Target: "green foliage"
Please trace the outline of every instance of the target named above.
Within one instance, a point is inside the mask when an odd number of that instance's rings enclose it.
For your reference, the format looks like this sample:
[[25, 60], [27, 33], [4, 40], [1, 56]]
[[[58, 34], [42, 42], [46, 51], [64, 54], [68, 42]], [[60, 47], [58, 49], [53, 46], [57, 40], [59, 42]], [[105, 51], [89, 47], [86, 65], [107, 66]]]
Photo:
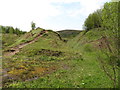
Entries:
[[[82, 61], [80, 58], [76, 59], [70, 59], [72, 60], [67, 59], [69, 56], [64, 60], [62, 60], [58, 62], [55, 60], [54, 59], [54, 64], [56, 64], [58, 68], [57, 71], [54, 72], [41, 77], [36, 80], [29, 81], [23, 82], [14, 82], [8, 85], [10, 86], [7, 87], [18, 88], [104, 88], [112, 88], [111, 82], [107, 76], [104, 73], [99, 66], [99, 64], [96, 60], [95, 58], [96, 54], [90, 54], [86, 53], [85, 55], [84, 53], [85, 60]], [[45, 60], [51, 60], [49, 59], [48, 59], [44, 57]], [[45, 62], [48, 63], [53, 61]], [[74, 56], [76, 57], [75, 54]]]
[[9, 33], [12, 34], [14, 33], [14, 28], [12, 27], [9, 28]]
[[[115, 75], [117, 80], [118, 76], [118, 73], [114, 74], [113, 70], [115, 65], [116, 65], [116, 60], [117, 62], [118, 67], [120, 63], [117, 56], [115, 50], [116, 52], [115, 44], [112, 42], [116, 40], [112, 35], [113, 35], [112, 29], [116, 28], [116, 24], [112, 24], [112, 21], [110, 21], [111, 25], [114, 25], [109, 28], [109, 24], [106, 24], [105, 20], [109, 23], [109, 22], [110, 17], [108, 20], [109, 15], [107, 16], [106, 12], [111, 12], [109, 8], [108, 4], [107, 7], [102, 9], [102, 13], [99, 10], [89, 15], [89, 19], [86, 20], [86, 30], [90, 31], [85, 34], [84, 35], [85, 31], [83, 31], [77, 36], [66, 43], [61, 40], [59, 34], [51, 30], [46, 30], [46, 33], [41, 35], [36, 41], [36, 42], [29, 44], [19, 50], [21, 51], [17, 53], [17, 54], [11, 57], [4, 56], [3, 61], [3, 68], [5, 69], [9, 69], [8, 71], [9, 75], [14, 79], [9, 79], [4, 83], [3, 87], [22, 88], [113, 88], [113, 80], [107, 75], [109, 74], [114, 78]], [[17, 42], [12, 45], [14, 46], [22, 44], [32, 40], [41, 33], [45, 29], [38, 28], [33, 30], [32, 30], [19, 38], [15, 41]], [[110, 47], [114, 53], [114, 54], [109, 51], [108, 45], [110, 45]], [[103, 21], [104, 20], [105, 21], [101, 22], [101, 17]], [[100, 49], [100, 46], [101, 42], [102, 44]], [[116, 20], [115, 17], [112, 19]], [[106, 35], [105, 39], [103, 36]], [[113, 16], [112, 14], [114, 11], [110, 14]], [[104, 15], [102, 17], [101, 14], [102, 14]], [[110, 5], [110, 9], [111, 7], [111, 3]], [[107, 73], [106, 75], [106, 71], [107, 69]], [[105, 29], [108, 28], [107, 30]], [[115, 72], [117, 71], [116, 69]]]
[[19, 30], [21, 29], [16, 28], [14, 29], [13, 27], [9, 26], [1, 26], [0, 24], [0, 30], [1, 30], [3, 34], [14, 34], [21, 35], [27, 32], [24, 31]]
[[102, 19], [102, 13], [101, 9], [98, 10], [88, 16], [89, 17], [85, 20], [83, 28], [88, 31], [89, 30], [94, 28], [98, 28], [101, 27]]
[[[81, 35], [79, 35], [72, 40], [68, 41], [68, 43], [65, 43], [60, 40], [57, 34], [52, 31], [48, 31], [44, 37], [44, 35], [37, 40], [37, 42], [35, 42], [21, 49], [20, 52], [15, 55], [10, 59], [8, 58], [2, 61], [6, 62], [10, 62], [8, 63], [3, 63], [4, 69], [5, 67], [9, 68], [9, 73], [15, 77], [15, 75], [19, 76], [16, 81], [6, 83], [6, 87], [19, 88], [69, 88], [113, 88], [111, 80], [105, 75], [105, 74], [99, 66], [99, 64], [97, 61], [97, 55], [100, 54], [103, 60], [106, 60], [106, 56], [97, 51], [97, 49], [93, 47], [91, 42], [94, 42], [100, 38], [103, 32], [102, 30], [99, 30], [99, 34], [97, 30], [91, 30], [83, 36], [84, 31], [79, 34]], [[38, 34], [41, 30], [39, 29], [37, 30], [33, 30], [28, 33], [24, 36], [20, 37], [22, 38], [27, 36], [26, 35]], [[40, 70], [43, 68], [47, 68], [47, 70], [41, 73], [40, 73], [39, 69]], [[63, 53], [58, 56], [54, 56], [54, 55], [59, 52]], [[37, 76], [37, 80], [33, 79]], [[28, 81], [22, 82], [24, 81], [22, 80], [30, 80]], [[67, 46], [71, 45], [73, 48]], [[31, 36], [27, 38], [29, 39]], [[15, 67], [14, 68], [14, 69], [11, 68]], [[56, 71], [51, 71], [54, 70]]]
[[95, 28], [103, 27], [105, 29], [109, 29], [113, 31], [113, 33], [117, 33], [118, 31], [118, 6], [119, 8], [118, 4], [119, 6], [118, 2], [113, 2], [115, 3], [112, 2], [108, 2], [110, 3], [105, 3], [103, 9], [100, 9], [89, 15], [87, 19], [85, 20], [84, 25], [85, 26], [83, 26], [85, 30], [89, 30]]
[[118, 12], [119, 8], [118, 10], [119, 4], [118, 2], [113, 2], [115, 3], [111, 2], [109, 3], [105, 3], [104, 7], [102, 11], [103, 12], [102, 15], [102, 21], [103, 19], [102, 25], [105, 29], [106, 30], [110, 30], [108, 31], [112, 33], [104, 33], [105, 36], [110, 37], [115, 39], [110, 41], [111, 42], [112, 42], [110, 46], [112, 47], [110, 47], [111, 51], [109, 51], [109, 55], [112, 55], [110, 57], [114, 56], [119, 57], [117, 56], [118, 50], [118, 43], [119, 39], [117, 38], [119, 38], [119, 34], [117, 33], [119, 33], [118, 28], [119, 27], [118, 24], [118, 16], [119, 10]]
[[118, 31], [118, 3], [116, 2], [117, 3], [110, 2], [112, 3], [105, 3], [104, 8], [102, 10], [102, 21], [103, 19], [102, 25], [103, 27], [108, 28], [114, 30], [114, 33], [117, 33]]
[[15, 41], [20, 37], [18, 35], [14, 34], [2, 34], [2, 49], [4, 49], [11, 45], [15, 43]]
[[37, 25], [33, 22], [31, 22], [31, 27], [33, 31], [36, 27], [35, 25]]
[[11, 46], [11, 47], [16, 46], [20, 44], [23, 44], [24, 43], [32, 40], [40, 34], [43, 30], [44, 29], [39, 28], [38, 29], [32, 30], [29, 32], [18, 38], [14, 44], [12, 45]]
[[[102, 68], [107, 75], [113, 82], [114, 88], [117, 86], [117, 74], [118, 66], [116, 65], [119, 65], [118, 48], [119, 35], [118, 34], [118, 15], [119, 11], [118, 6], [119, 8], [118, 4], [119, 6], [118, 2], [108, 2], [110, 3], [105, 3], [103, 8], [99, 11], [93, 13], [89, 15], [85, 22], [84, 26], [84, 28], [85, 26], [87, 31], [91, 30], [95, 28], [102, 27], [103, 31], [103, 34], [101, 34], [102, 39], [99, 41], [99, 46], [97, 47], [100, 47], [101, 52], [107, 56], [107, 63], [106, 61], [102, 59], [102, 57], [98, 54], [100, 63], [102, 67]], [[89, 48], [86, 49], [89, 51]], [[104, 48], [105, 46], [106, 48], [106, 49]], [[110, 65], [110, 67], [107, 66]], [[99, 30], [98, 33], [100, 32]], [[109, 72], [110, 71], [112, 72]]]

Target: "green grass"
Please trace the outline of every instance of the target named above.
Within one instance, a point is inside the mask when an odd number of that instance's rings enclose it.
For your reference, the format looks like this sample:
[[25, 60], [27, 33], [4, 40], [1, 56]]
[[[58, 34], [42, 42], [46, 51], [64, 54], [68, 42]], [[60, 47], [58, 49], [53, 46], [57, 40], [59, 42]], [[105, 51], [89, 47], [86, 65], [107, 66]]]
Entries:
[[112, 84], [110, 80], [109, 79], [101, 69], [99, 66], [99, 64], [93, 56], [95, 56], [94, 53], [93, 53], [89, 55], [89, 53], [86, 53], [85, 57], [87, 55], [89, 57], [86, 57], [82, 60], [80, 59], [65, 60], [58, 63], [59, 67], [59, 69], [55, 72], [51, 74], [49, 74], [40, 78], [36, 80], [23, 82], [15, 82], [9, 85], [10, 87], [19, 88], [104, 88], [102, 87], [107, 88], [111, 88], [112, 86]]
[[63, 51], [61, 52], [68, 51], [68, 52], [71, 50], [68, 50], [68, 47], [65, 47], [66, 43], [59, 39], [59, 38], [56, 34], [52, 32], [47, 32], [49, 33], [45, 34], [42, 36], [35, 42], [29, 45], [28, 45], [21, 49], [21, 51], [17, 54], [22, 55], [31, 56], [29, 55], [33, 56], [34, 55], [42, 49], [45, 49], [55, 51]]
[[31, 32], [26, 33], [22, 36], [17, 39], [15, 43], [10, 46], [11, 47], [13, 47], [26, 42], [29, 41], [33, 40], [43, 29], [37, 29], [33, 30], [29, 31]]
[[[93, 30], [89, 32], [88, 32], [83, 36], [84, 31], [82, 32], [76, 37], [66, 43], [61, 40], [60, 39], [56, 33], [52, 31], [50, 31], [42, 36], [35, 42], [26, 46], [20, 50], [20, 52], [15, 55], [11, 57], [5, 57], [3, 61], [3, 68], [9, 68], [8, 72], [12, 77], [16, 77], [18, 79], [9, 80], [4, 83], [4, 87], [21, 88], [113, 88], [113, 84], [112, 82], [105, 73], [102, 69], [99, 62], [99, 56], [104, 60], [108, 61], [108, 57], [96, 47], [94, 47], [96, 40], [100, 39], [102, 34], [103, 34], [103, 31], [99, 31]], [[34, 36], [38, 34], [39, 30], [32, 30], [32, 31], [28, 33], [24, 36], [19, 38], [25, 38], [19, 40], [25, 40], [26, 35], [30, 33], [33, 33], [33, 37], [32, 37], [26, 39], [34, 38]], [[28, 81], [24, 81], [30, 79], [37, 77], [36, 76], [39, 78], [36, 80]], [[18, 41], [15, 43], [20, 44], [21, 42], [22, 41]], [[109, 64], [107, 67], [111, 67]], [[95, 43], [91, 43], [91, 41]], [[111, 71], [112, 70], [108, 71], [111, 72]]]
[[19, 36], [15, 34], [2, 34], [2, 45], [3, 49], [4, 49], [9, 46], [13, 44], [14, 44], [17, 39], [18, 37], [19, 39]]

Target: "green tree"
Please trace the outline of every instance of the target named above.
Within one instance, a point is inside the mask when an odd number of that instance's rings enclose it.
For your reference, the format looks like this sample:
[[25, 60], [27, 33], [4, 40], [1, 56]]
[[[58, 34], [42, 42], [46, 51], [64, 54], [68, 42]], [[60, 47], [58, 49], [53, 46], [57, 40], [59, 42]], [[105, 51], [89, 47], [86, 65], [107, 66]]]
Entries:
[[8, 33], [9, 33], [9, 28], [11, 27], [7, 26], [5, 28], [5, 32]]
[[2, 31], [2, 33], [7, 34], [5, 33], [10, 34], [15, 34], [20, 35], [26, 33], [25, 31], [21, 31], [19, 28], [15, 28], [15, 29], [11, 26], [4, 26], [0, 25], [0, 31]]
[[7, 33], [5, 31], [5, 27], [4, 27], [0, 25], [0, 32], [5, 33]]
[[116, 2], [117, 3], [113, 2], [115, 3], [112, 2], [110, 3], [105, 3], [104, 7], [102, 11], [102, 21], [103, 19], [102, 26], [106, 29], [108, 29], [113, 30], [111, 31], [117, 33], [118, 31], [118, 3]]
[[20, 29], [19, 28], [15, 28], [15, 34], [20, 35]]
[[33, 22], [31, 22], [31, 27], [33, 31], [36, 27], [36, 24]]
[[97, 28], [101, 27], [102, 21], [102, 13], [101, 9], [98, 9], [98, 10], [88, 16], [89, 17], [85, 20], [84, 25], [85, 26], [83, 26], [85, 30], [89, 31], [90, 29]]
[[9, 33], [12, 34], [14, 33], [14, 28], [13, 27], [9, 27]]

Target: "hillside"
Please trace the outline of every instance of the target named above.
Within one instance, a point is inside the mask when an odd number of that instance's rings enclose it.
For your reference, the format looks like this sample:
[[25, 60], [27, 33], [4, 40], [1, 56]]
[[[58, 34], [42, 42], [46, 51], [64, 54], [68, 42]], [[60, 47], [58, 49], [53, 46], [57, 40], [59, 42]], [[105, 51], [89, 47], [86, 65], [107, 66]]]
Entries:
[[[105, 30], [102, 28], [96, 28], [92, 29], [86, 33], [85, 32], [85, 31], [82, 32], [77, 36], [71, 40], [67, 42], [67, 45], [72, 48], [74, 49], [72, 50], [80, 51], [82, 53], [82, 57], [84, 57], [88, 62], [90, 61], [94, 62], [95, 59], [95, 63], [97, 60], [98, 66], [96, 66], [96, 69], [100, 68], [102, 68], [100, 69], [104, 71], [104, 75], [105, 73], [108, 79], [109, 77], [110, 82], [113, 83], [115, 84], [112, 85], [115, 85], [116, 82], [116, 87], [118, 82], [117, 82], [119, 74], [118, 72], [119, 70], [119, 61], [117, 53], [118, 48], [116, 48], [116, 44], [117, 38], [113, 38], [114, 36], [112, 30], [111, 31], [109, 30]], [[114, 82], [113, 79], [116, 79], [116, 81]], [[114, 66], [115, 63], [115, 68]], [[113, 60], [115, 61], [112, 61]], [[116, 73], [113, 73], [114, 72]]]
[[79, 30], [70, 30], [66, 29], [68, 30], [64, 30], [56, 31], [59, 33], [62, 38], [67, 39], [71, 39], [78, 35], [81, 31]]
[[3, 85], [4, 87], [8, 87], [7, 83], [12, 84], [14, 80], [19, 81], [28, 81], [33, 80], [36, 78], [38, 78], [44, 75], [44, 74], [47, 75], [56, 71], [60, 66], [61, 65], [63, 65], [62, 61], [65, 60], [74, 58], [76, 58], [71, 55], [76, 55], [77, 58], [82, 56], [79, 54], [69, 52], [68, 48], [66, 47], [65, 46], [66, 43], [61, 38], [58, 33], [54, 32], [54, 31], [37, 28], [39, 29], [32, 30], [29, 32], [18, 38], [18, 40], [7, 48], [3, 53], [3, 74]]
[[[51, 47], [56, 48], [59, 46], [59, 43], [61, 47], [63, 44], [61, 44], [65, 41], [63, 40], [62, 39], [59, 35], [58, 33], [48, 30], [43, 30], [45, 29], [37, 28], [39, 29], [32, 30], [24, 35], [23, 35], [17, 39], [16, 38], [16, 42], [11, 45], [9, 45], [7, 49], [5, 51], [6, 54], [4, 54], [9, 56], [10, 53], [14, 55], [15, 54], [18, 52], [20, 52], [18, 51], [26, 46], [29, 46], [30, 43], [30, 46], [33, 42], [35, 44], [41, 40], [40, 42], [41, 42], [41, 46], [43, 47], [44, 46], [48, 48], [48, 47], [53, 48]], [[49, 44], [47, 46], [45, 45], [42, 46], [43, 43], [44, 45], [46, 41], [46, 44]], [[51, 41], [51, 46], [50, 44]], [[38, 43], [39, 45], [40, 43]], [[34, 47], [33, 48], [34, 50]]]
[[3, 49], [4, 49], [13, 44], [14, 42], [15, 44], [15, 41], [20, 37], [18, 35], [14, 34], [2, 34], [2, 45]]
[[[39, 0], [34, 2], [35, 1], [26, 2], [22, 1], [20, 2], [10, 1], [9, 5], [13, 6], [18, 4], [23, 4], [21, 8], [17, 7], [15, 8], [19, 10], [17, 14], [18, 19], [12, 17], [16, 17], [16, 12], [10, 8], [12, 15], [9, 15], [6, 17], [7, 10], [5, 14], [1, 20], [0, 31], [0, 37], [1, 45], [0, 51], [1, 51], [0, 55], [1, 59], [0, 70], [1, 70], [0, 77], [0, 87], [4, 89], [11, 88], [9, 89], [18, 88], [29, 88], [33, 89], [40, 88], [74, 88], [87, 89], [98, 88], [102, 89], [106, 88], [115, 89], [115, 90], [120, 88], [119, 82], [120, 76], [120, 59], [119, 52], [120, 54], [119, 43], [119, 33], [118, 35], [120, 25], [118, 23], [118, 16], [119, 10], [118, 8], [120, 4], [117, 2], [95, 1], [94, 2], [96, 3], [86, 4], [86, 1], [80, 1], [76, 2], [75, 0], [65, 2], [62, 0], [58, 2], [54, 0], [47, 3], [41, 1], [43, 0]], [[81, 27], [85, 30], [69, 30], [69, 29], [57, 31], [51, 30], [52, 29], [47, 30], [40, 27], [49, 28], [54, 28], [58, 30], [60, 28], [67, 28], [65, 27], [74, 28]], [[36, 21], [37, 23], [31, 21], [31, 29], [29, 32], [25, 32], [29, 27], [28, 22], [32, 20]], [[92, 6], [96, 6], [100, 7], [103, 3], [104, 4], [101, 9], [96, 7], [90, 7]], [[22, 28], [26, 30], [24, 31], [14, 26], [18, 26]], [[5, 25], [14, 25], [12, 26], [2, 26]], [[5, 23], [4, 20], [10, 21]], [[37, 25], [41, 25], [38, 28]], [[28, 7], [26, 8], [23, 10], [24, 7]]]
[[[111, 81], [101, 69], [98, 62], [96, 61], [98, 52], [97, 54], [96, 52], [97, 48], [92, 48], [94, 44], [91, 42], [95, 42], [101, 38], [102, 31], [99, 32], [99, 36], [96, 30], [92, 30], [84, 35], [83, 36], [84, 31], [82, 31], [79, 35], [72, 39], [67, 42], [68, 43], [64, 42], [56, 32], [42, 29], [37, 29], [29, 32], [22, 36], [12, 45], [10, 45], [9, 49], [11, 49], [6, 52], [12, 52], [13, 49], [18, 48], [19, 48], [18, 52], [9, 56], [4, 56], [3, 62], [3, 66], [4, 70], [3, 78], [4, 84], [3, 82], [4, 87], [25, 88], [25, 87], [30, 88], [38, 88], [42, 87], [44, 88], [51, 87], [55, 88], [56, 87], [70, 87], [68, 88], [75, 87], [95, 87], [93, 88], [100, 87], [112, 87], [111, 85]], [[23, 45], [20, 49], [20, 46]], [[25, 45], [23, 44], [28, 43]], [[12, 81], [17, 81], [15, 82]]]
[[0, 25], [0, 33], [2, 33], [2, 46], [3, 50], [7, 48], [9, 46], [15, 43], [18, 38], [26, 33], [25, 31], [21, 31], [21, 30], [17, 28], [13, 28], [12, 26], [4, 26]]

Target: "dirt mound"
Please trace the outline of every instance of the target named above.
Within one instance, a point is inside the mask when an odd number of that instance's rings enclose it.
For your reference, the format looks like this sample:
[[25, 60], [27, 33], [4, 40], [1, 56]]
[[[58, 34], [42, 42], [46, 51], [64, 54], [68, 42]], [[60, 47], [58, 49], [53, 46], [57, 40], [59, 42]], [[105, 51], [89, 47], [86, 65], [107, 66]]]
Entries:
[[37, 53], [40, 54], [44, 54], [48, 56], [54, 56], [58, 57], [58, 56], [62, 55], [63, 52], [59, 51], [54, 51], [46, 49], [42, 49]]

